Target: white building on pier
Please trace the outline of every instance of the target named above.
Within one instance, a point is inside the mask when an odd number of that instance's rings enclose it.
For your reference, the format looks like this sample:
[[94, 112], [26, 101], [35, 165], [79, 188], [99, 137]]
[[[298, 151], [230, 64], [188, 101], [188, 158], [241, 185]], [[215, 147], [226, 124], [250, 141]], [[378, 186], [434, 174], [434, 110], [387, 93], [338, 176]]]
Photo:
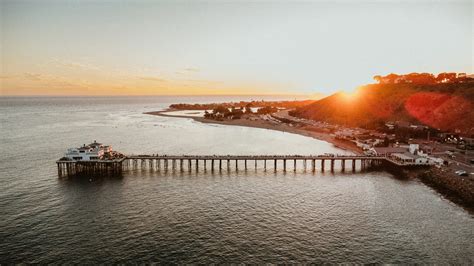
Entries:
[[104, 145], [95, 141], [89, 145], [85, 145], [85, 143], [82, 147], [76, 148], [69, 148], [64, 156], [72, 160], [80, 161], [84, 161], [97, 160], [102, 159], [103, 157], [106, 153], [110, 153], [112, 151], [112, 147]]

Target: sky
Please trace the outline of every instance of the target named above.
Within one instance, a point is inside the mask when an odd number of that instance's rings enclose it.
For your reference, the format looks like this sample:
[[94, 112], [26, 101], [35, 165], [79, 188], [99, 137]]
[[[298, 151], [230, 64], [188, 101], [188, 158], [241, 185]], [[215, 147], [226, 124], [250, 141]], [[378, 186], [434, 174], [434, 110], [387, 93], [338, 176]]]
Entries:
[[473, 1], [428, 1], [418, 1], [258, 1], [102, 1], [80, 0], [45, 1], [0, 0], [1, 47], [0, 76], [0, 95], [263, 95], [268, 94], [321, 96], [340, 91], [351, 91], [360, 85], [371, 83], [374, 75], [394, 73], [426, 72], [437, 73], [447, 71], [473, 73], [473, 23]]

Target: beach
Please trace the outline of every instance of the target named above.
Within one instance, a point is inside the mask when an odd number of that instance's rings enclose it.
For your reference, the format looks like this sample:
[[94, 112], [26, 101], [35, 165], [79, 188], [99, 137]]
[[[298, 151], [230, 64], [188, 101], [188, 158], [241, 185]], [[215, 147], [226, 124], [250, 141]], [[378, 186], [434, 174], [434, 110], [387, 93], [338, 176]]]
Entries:
[[[210, 124], [218, 124], [232, 126], [252, 127], [291, 133], [305, 136], [328, 142], [338, 148], [350, 151], [356, 154], [361, 154], [363, 153], [362, 149], [358, 147], [353, 143], [348, 141], [337, 139], [328, 132], [324, 132], [316, 127], [302, 126], [292, 123], [277, 122], [276, 119], [264, 119], [266, 116], [258, 115], [250, 116], [239, 119], [231, 120], [232, 119], [222, 120], [209, 119], [201, 116], [196, 116], [195, 110], [189, 110], [189, 113], [181, 114], [183, 113], [176, 114], [177, 109], [168, 108], [167, 110], [148, 112], [145, 114], [169, 117], [188, 118], [198, 122]], [[282, 111], [276, 114], [282, 116], [287, 116], [287, 111]]]
[[[148, 112], [146, 114], [168, 117], [188, 118], [198, 122], [209, 124], [218, 124], [232, 126], [252, 127], [291, 133], [309, 137], [330, 143], [336, 147], [357, 154], [363, 154], [362, 149], [358, 147], [353, 143], [345, 140], [337, 139], [328, 132], [323, 132], [323, 129], [318, 127], [305, 126], [298, 123], [296, 119], [288, 115], [288, 111], [284, 110], [276, 113], [272, 116], [258, 115], [247, 116], [240, 119], [230, 120], [232, 119], [220, 120], [205, 118], [194, 110], [178, 110], [171, 108], [162, 111]], [[457, 175], [449, 174], [438, 169], [432, 169], [428, 171], [423, 170], [415, 171], [407, 176], [421, 181], [428, 186], [432, 188], [452, 201], [462, 206], [471, 213], [473, 212], [472, 204], [473, 200], [473, 188], [471, 182], [463, 182]], [[282, 122], [276, 119], [280, 119], [286, 122]]]

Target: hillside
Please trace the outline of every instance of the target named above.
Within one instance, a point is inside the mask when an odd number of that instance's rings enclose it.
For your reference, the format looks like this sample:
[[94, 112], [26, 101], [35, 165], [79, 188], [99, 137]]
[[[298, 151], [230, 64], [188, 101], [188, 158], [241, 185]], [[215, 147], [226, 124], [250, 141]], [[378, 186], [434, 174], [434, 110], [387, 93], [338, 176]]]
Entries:
[[466, 135], [474, 135], [474, 83], [459, 83], [455, 84], [431, 84], [427, 85], [413, 84], [373, 84], [360, 87], [353, 96], [343, 93], [337, 93], [308, 105], [297, 109], [290, 114], [309, 119], [324, 121], [332, 123], [369, 128], [373, 128], [388, 121], [405, 121], [429, 126], [440, 130], [453, 132], [457, 129]]

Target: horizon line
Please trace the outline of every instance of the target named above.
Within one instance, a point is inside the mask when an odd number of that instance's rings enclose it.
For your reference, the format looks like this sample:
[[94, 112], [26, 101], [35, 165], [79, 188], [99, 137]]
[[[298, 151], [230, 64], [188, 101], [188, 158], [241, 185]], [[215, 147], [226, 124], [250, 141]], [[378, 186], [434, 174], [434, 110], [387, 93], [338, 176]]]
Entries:
[[72, 97], [129, 97], [188, 97], [211, 97], [228, 96], [237, 97], [241, 96], [245, 97], [250, 96], [270, 96], [293, 97], [311, 97], [312, 94], [125, 94], [121, 95], [103, 94], [94, 95], [94, 94], [73, 95], [57, 94], [33, 94], [29, 95], [15, 94], [0, 94], [0, 97], [6, 98], [9, 97], [19, 97], [17, 98], [26, 97]]

